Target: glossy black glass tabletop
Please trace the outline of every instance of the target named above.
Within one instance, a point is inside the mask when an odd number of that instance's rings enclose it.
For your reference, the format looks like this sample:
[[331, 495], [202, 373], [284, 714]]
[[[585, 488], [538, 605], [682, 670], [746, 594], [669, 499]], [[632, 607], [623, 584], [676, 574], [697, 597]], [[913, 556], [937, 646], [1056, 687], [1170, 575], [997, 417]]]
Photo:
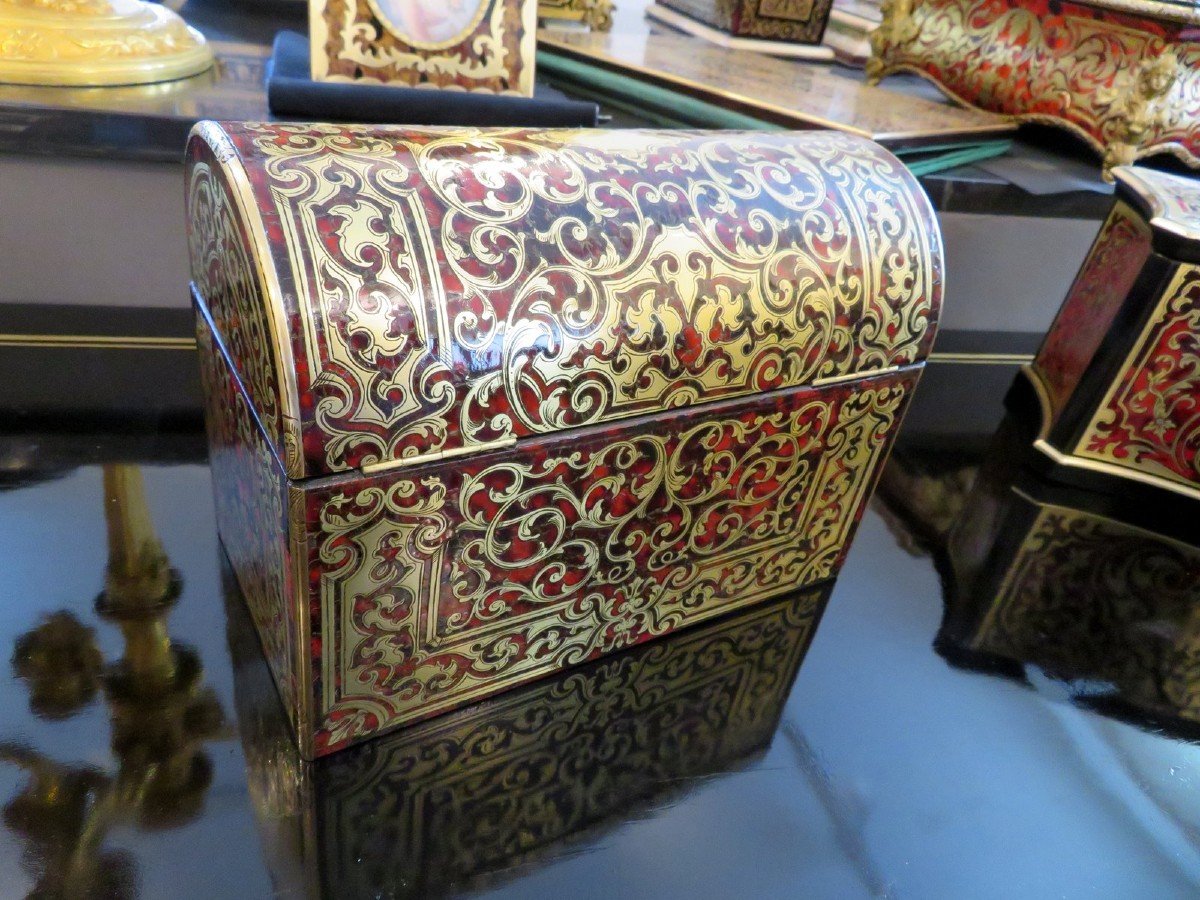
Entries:
[[1200, 884], [1200, 606], [1200, 553], [1187, 540], [1119, 519], [1101, 500], [1033, 482], [1019, 466], [1020, 428], [998, 426], [1013, 365], [934, 362], [839, 581], [717, 621], [305, 765], [295, 755], [259, 648], [217, 540], [200, 424], [187, 399], [194, 386], [192, 353], [166, 345], [157, 350], [34, 349], [21, 358], [47, 372], [58, 359], [77, 381], [137, 371], [173, 385], [171, 404], [133, 424], [119, 412], [60, 409], [10, 416], [0, 453], [0, 545], [5, 548], [0, 666], [0, 873], [3, 896], [223, 897], [394, 897], [457, 894], [526, 897], [1067, 897], [1194, 896]]

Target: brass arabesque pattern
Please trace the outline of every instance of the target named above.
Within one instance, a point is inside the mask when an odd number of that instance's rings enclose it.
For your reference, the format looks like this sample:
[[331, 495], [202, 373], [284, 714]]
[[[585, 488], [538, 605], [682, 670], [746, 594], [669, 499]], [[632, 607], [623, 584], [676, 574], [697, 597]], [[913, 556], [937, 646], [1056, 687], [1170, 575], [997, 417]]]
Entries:
[[1195, 9], [1187, 4], [1109, 0], [1086, 3], [1057, 3], [1045, 0], [884, 0], [882, 25], [871, 36], [872, 54], [866, 69], [872, 84], [888, 73], [908, 71], [925, 77], [962, 102], [1027, 121], [1057, 125], [1073, 131], [1103, 155], [1105, 173], [1151, 154], [1170, 153], [1193, 167], [1200, 165], [1200, 136], [1195, 113], [1200, 106], [1200, 56], [1183, 23], [1195, 18]]
[[415, 720], [610, 651], [831, 576], [847, 543], [913, 380], [906, 372], [836, 398], [817, 393], [790, 410], [702, 420], [676, 438], [644, 433], [601, 444], [598, 450], [563, 450], [532, 462], [507, 457], [462, 473], [439, 467], [407, 478], [368, 482], [333, 491], [321, 502], [316, 554], [321, 566], [324, 724], [334, 747], [381, 727]]
[[1200, 342], [1200, 267], [1180, 264], [1124, 363], [1072, 453], [1080, 457], [1127, 468], [1189, 488], [1194, 492], [1200, 490]]
[[233, 135], [242, 156], [254, 155], [263, 175], [256, 192], [284, 232], [287, 260], [277, 262], [290, 315], [299, 315], [296, 349], [317, 400], [302, 427], [320, 437], [323, 459], [306, 440], [308, 475], [542, 433], [918, 361], [932, 340], [928, 324], [940, 301], [939, 241], [928, 210], [900, 162], [873, 145], [839, 134], [703, 136], [664, 132], [592, 133], [252, 125]]

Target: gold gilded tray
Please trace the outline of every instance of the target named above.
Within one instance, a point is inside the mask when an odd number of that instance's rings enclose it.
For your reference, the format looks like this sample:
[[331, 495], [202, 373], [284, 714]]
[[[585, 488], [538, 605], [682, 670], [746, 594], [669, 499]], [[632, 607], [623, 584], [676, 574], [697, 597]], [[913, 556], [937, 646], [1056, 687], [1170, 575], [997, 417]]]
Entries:
[[638, 80], [788, 128], [830, 128], [872, 139], [890, 148], [935, 145], [962, 139], [990, 139], [1011, 133], [1016, 126], [1001, 116], [866, 85], [856, 73], [817, 65], [802, 65], [758, 54], [728, 49], [684, 36], [655, 33], [561, 33], [542, 30], [538, 36], [542, 71], [548, 71], [547, 55]]

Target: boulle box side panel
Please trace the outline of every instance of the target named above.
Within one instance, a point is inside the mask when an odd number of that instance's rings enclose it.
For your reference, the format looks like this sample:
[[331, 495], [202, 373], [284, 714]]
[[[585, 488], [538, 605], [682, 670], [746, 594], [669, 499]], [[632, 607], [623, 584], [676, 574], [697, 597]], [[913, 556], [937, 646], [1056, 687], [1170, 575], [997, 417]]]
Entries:
[[325, 754], [374, 732], [424, 718], [552, 672], [796, 588], [830, 579], [837, 573], [919, 374], [917, 366], [897, 373], [817, 388], [781, 392], [715, 410], [681, 410], [623, 428], [612, 427], [364, 479], [341, 480], [312, 489], [306, 506], [312, 592], [320, 604], [312, 629], [323, 661], [314, 693], [323, 698], [314, 752]]
[[1200, 268], [1193, 265], [1177, 265], [1166, 287], [1137, 338], [1073, 451], [1079, 457], [1130, 468], [1196, 491], [1200, 486], [1200, 383]]
[[289, 474], [298, 474], [297, 457], [299, 448], [295, 364], [291, 351], [288, 319], [278, 298], [281, 293], [267, 243], [278, 228], [268, 229], [251, 194], [247, 176], [225, 134], [213, 123], [200, 123], [189, 141], [186, 190], [187, 226], [192, 283], [205, 308], [207, 316], [274, 454]]
[[1026, 372], [1042, 411], [1037, 446], [1050, 461], [1055, 477], [1104, 490], [1119, 485], [1123, 491], [1158, 493], [1160, 499], [1184, 511], [1177, 502], [1200, 493], [1200, 398], [1200, 269], [1195, 262], [1200, 244], [1200, 190], [1193, 179], [1152, 170], [1118, 168], [1114, 174], [1119, 183], [1118, 199], [1032, 366]]
[[196, 320], [201, 376], [206, 402], [206, 425], [218, 528], [223, 548], [239, 583], [290, 720], [303, 747], [309, 743], [311, 698], [306, 689], [307, 654], [306, 621], [301, 615], [305, 580], [303, 546], [302, 516], [298, 516], [303, 495], [286, 480], [241, 387], [215, 338], [204, 310], [198, 304]]
[[1151, 252], [1151, 232], [1143, 218], [1122, 201], [1118, 201], [1103, 225], [1036, 357], [1033, 368], [1046, 390], [1050, 406], [1048, 428], [1053, 426], [1096, 354]]

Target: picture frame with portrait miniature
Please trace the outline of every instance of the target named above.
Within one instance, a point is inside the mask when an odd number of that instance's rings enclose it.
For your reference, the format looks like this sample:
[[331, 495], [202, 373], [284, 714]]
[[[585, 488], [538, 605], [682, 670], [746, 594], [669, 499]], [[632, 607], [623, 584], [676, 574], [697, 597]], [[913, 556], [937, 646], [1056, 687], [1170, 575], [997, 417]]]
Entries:
[[327, 81], [357, 81], [529, 96], [533, 94], [536, 41], [537, 0], [309, 0], [312, 78]]

